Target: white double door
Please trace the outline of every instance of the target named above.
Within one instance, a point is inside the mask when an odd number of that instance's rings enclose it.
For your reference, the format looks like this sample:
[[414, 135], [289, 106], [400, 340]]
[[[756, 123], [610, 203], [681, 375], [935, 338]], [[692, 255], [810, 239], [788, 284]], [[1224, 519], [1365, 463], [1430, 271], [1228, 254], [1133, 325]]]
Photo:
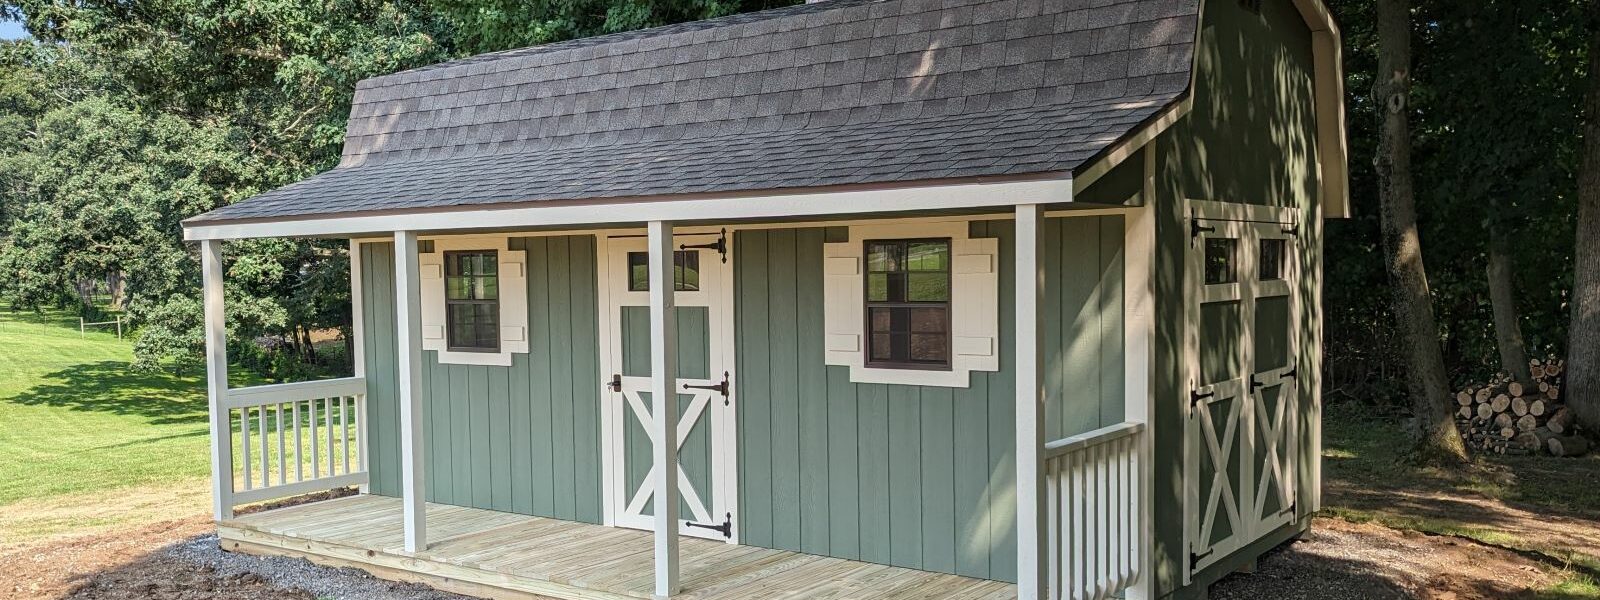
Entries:
[[[731, 234], [720, 232], [678, 233], [674, 236], [675, 257], [677, 349], [678, 374], [673, 387], [679, 390], [677, 435], [680, 530], [682, 535], [737, 542], [735, 422]], [[647, 240], [641, 235], [600, 236], [602, 327], [607, 349], [602, 355], [603, 390], [602, 431], [604, 443], [603, 483], [608, 525], [652, 530], [654, 483], [659, 469], [653, 462], [653, 448], [659, 436], [652, 413]]]
[[1184, 461], [1185, 500], [1186, 578], [1279, 527], [1295, 521], [1298, 436], [1298, 358], [1299, 316], [1297, 228], [1290, 220], [1244, 220], [1225, 213], [1210, 219], [1204, 209], [1194, 213], [1186, 277], [1187, 350], [1191, 380], [1188, 392]]

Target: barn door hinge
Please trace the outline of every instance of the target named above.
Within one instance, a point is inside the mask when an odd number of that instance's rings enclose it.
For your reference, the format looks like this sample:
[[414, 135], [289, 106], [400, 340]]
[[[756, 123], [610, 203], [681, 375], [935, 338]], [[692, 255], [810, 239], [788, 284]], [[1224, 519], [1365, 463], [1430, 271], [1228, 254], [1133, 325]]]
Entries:
[[693, 245], [685, 244], [680, 244], [679, 250], [700, 249], [711, 249], [715, 250], [719, 253], [722, 263], [727, 263], [727, 233], [725, 228], [720, 231], [718, 239], [714, 242]]
[[699, 385], [683, 384], [682, 388], [687, 390], [692, 389], [699, 389], [715, 391], [719, 393], [724, 399], [725, 405], [728, 405], [729, 393], [729, 373], [725, 371], [721, 383], [710, 385]]
[[1201, 393], [1197, 390], [1192, 390], [1190, 400], [1192, 409], [1202, 401], [1215, 397], [1215, 391], [1211, 392]]
[[1297, 223], [1281, 228], [1282, 233], [1292, 236], [1298, 236], [1300, 231], [1300, 225]]
[[1282, 378], [1293, 378], [1297, 377], [1298, 366], [1293, 368], [1279, 376]]
[[689, 527], [700, 528], [720, 532], [725, 539], [731, 539], [732, 527], [731, 512], [725, 514], [725, 520], [720, 524], [713, 525], [686, 521], [684, 524]]
[[1191, 572], [1195, 571], [1197, 567], [1197, 563], [1211, 554], [1213, 550], [1207, 550], [1206, 552], [1198, 554], [1191, 552], [1189, 556], [1189, 568]]
[[1213, 226], [1204, 226], [1200, 224], [1200, 219], [1196, 216], [1191, 216], [1191, 238], [1197, 238], [1203, 233], [1215, 232], [1217, 229]]

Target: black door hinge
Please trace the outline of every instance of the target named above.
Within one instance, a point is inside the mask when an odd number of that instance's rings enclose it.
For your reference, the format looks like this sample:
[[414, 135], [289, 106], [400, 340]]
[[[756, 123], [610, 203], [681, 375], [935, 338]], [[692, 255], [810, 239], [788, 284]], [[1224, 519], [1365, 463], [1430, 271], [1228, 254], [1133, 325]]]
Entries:
[[1299, 224], [1293, 224], [1288, 226], [1281, 229], [1282, 233], [1292, 236], [1299, 236], [1300, 228]]
[[1216, 228], [1213, 226], [1202, 226], [1200, 223], [1200, 219], [1196, 217], [1191, 217], [1191, 238], [1198, 238], [1203, 233], [1215, 232]]
[[1279, 376], [1282, 378], [1296, 378], [1297, 376], [1298, 367], [1295, 367]]
[[1191, 390], [1191, 408], [1199, 404], [1201, 401], [1209, 399], [1215, 396], [1215, 392], [1200, 393], [1196, 390]]
[[709, 390], [717, 392], [723, 397], [726, 405], [729, 397], [729, 373], [724, 371], [721, 383], [710, 385], [699, 385], [683, 384], [682, 388], [687, 390], [692, 389], [698, 389]]
[[1189, 566], [1191, 572], [1195, 570], [1197, 565], [1198, 561], [1208, 556], [1212, 553], [1212, 549], [1200, 554], [1190, 553], [1190, 562]]
[[711, 530], [719, 532], [726, 539], [731, 539], [732, 526], [731, 513], [726, 513], [724, 522], [714, 525], [685, 521], [685, 526]]
[[725, 228], [720, 231], [718, 239], [714, 242], [692, 245], [682, 243], [679, 247], [680, 250], [698, 249], [711, 249], [715, 250], [719, 253], [722, 263], [727, 263], [727, 233]]

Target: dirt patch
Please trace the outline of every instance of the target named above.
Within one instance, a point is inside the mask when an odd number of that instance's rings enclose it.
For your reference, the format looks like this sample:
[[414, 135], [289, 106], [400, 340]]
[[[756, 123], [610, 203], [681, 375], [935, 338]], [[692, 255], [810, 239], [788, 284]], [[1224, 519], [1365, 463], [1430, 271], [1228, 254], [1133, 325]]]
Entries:
[[1491, 600], [1536, 598], [1536, 591], [1556, 583], [1557, 575], [1543, 565], [1514, 552], [1448, 536], [1434, 536], [1408, 531], [1396, 531], [1379, 525], [1352, 523], [1335, 519], [1317, 519], [1308, 535], [1261, 557], [1256, 573], [1232, 575], [1211, 587], [1212, 599], [1254, 599], [1401, 600], [1414, 598], [1428, 600]]
[[1330, 481], [1324, 486], [1325, 505], [1343, 507], [1382, 516], [1390, 524], [1416, 522], [1422, 530], [1443, 530], [1460, 529], [1459, 533], [1497, 545], [1544, 553], [1559, 560], [1566, 551], [1584, 555], [1596, 562], [1600, 562], [1600, 523], [1586, 518], [1558, 514], [1553, 511], [1534, 512], [1515, 504], [1479, 495], [1415, 489], [1370, 489], [1339, 481]]
[[[0, 564], [7, 566], [0, 574], [0, 600], [18, 600], [63, 597], [100, 574], [145, 558], [177, 540], [204, 533], [211, 528], [210, 518], [194, 516], [108, 532], [59, 538], [48, 541], [0, 549]], [[173, 573], [163, 573], [159, 576], [172, 579]]]

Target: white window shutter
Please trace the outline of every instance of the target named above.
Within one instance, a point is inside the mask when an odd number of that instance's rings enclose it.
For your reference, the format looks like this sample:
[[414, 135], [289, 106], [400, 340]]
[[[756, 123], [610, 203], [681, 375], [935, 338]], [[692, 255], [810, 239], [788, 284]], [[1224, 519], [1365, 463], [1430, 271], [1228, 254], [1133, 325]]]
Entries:
[[863, 333], [863, 317], [861, 301], [864, 293], [863, 287], [861, 245], [848, 243], [826, 243], [824, 247], [824, 308], [826, 365], [862, 365], [864, 352]]
[[998, 251], [998, 240], [993, 238], [957, 239], [953, 242], [952, 278], [952, 344], [953, 360], [969, 370], [994, 371], [999, 370]]
[[419, 254], [420, 293], [421, 308], [420, 315], [424, 349], [436, 349], [443, 348], [445, 344], [445, 302], [443, 272], [443, 254], [437, 251]]

